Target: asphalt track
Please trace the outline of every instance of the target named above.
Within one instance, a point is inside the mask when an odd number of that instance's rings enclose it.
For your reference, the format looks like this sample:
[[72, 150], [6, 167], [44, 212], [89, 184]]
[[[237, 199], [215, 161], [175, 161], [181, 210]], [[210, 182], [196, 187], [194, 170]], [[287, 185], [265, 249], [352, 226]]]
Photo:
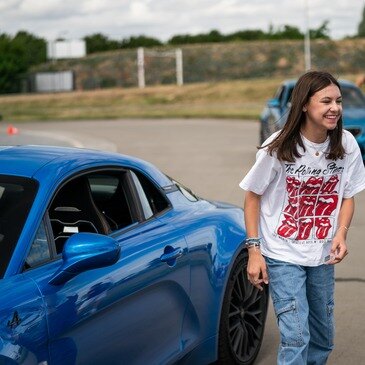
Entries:
[[[99, 121], [32, 123], [15, 125], [18, 129], [18, 134], [8, 135], [6, 121], [0, 123], [0, 145], [39, 144], [62, 145], [113, 151], [136, 156], [154, 163], [163, 171], [189, 187], [202, 197], [230, 202], [242, 206], [243, 193], [237, 185], [254, 161], [258, 139], [258, 123], [253, 121], [221, 120], [116, 120], [114, 121]], [[364, 328], [365, 324], [365, 191], [356, 196], [356, 212], [348, 236], [349, 254], [342, 264], [336, 265], [336, 333], [335, 348], [328, 363], [332, 365], [353, 364], [365, 364]], [[279, 339], [272, 308], [270, 304], [266, 329], [262, 347], [256, 365], [268, 365], [276, 363], [276, 351]]]

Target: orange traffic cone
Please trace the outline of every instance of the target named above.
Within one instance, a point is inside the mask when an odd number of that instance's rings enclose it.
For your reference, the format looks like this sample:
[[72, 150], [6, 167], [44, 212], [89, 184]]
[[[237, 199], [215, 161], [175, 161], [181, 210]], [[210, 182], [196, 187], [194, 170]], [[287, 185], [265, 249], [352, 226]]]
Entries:
[[13, 135], [18, 134], [19, 130], [15, 127], [11, 125], [8, 125], [7, 130], [7, 134], [9, 135]]

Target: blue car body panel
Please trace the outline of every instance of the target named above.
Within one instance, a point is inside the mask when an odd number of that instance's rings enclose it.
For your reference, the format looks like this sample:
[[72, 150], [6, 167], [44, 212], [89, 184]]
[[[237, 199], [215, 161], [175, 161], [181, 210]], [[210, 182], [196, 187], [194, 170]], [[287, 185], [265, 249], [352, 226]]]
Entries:
[[[229, 275], [236, 258], [244, 249], [245, 233], [242, 210], [231, 205], [203, 200], [189, 201], [169, 178], [151, 164], [132, 157], [103, 152], [54, 147], [24, 146], [0, 149], [0, 175], [31, 177], [38, 182], [39, 188], [5, 273], [0, 282], [0, 364], [37, 364], [43, 361], [49, 364], [136, 364], [209, 363], [217, 359], [217, 340], [222, 302]], [[161, 191], [165, 191], [170, 207], [146, 220], [110, 233], [110, 238], [120, 246], [120, 253], [113, 264], [97, 267], [87, 270], [82, 270], [58, 285], [51, 284], [64, 261], [60, 254], [51, 260], [29, 270], [22, 269], [41, 224], [45, 224], [48, 210], [54, 196], [65, 183], [82, 172], [127, 169], [140, 172], [149, 178]], [[77, 248], [82, 261], [83, 244]]]
[[[274, 132], [282, 128], [286, 121], [288, 112], [290, 106], [289, 99], [297, 80], [285, 80], [278, 90], [274, 98], [269, 100], [260, 117], [261, 130], [260, 141], [262, 143]], [[340, 85], [342, 90], [351, 90], [357, 94], [360, 100], [362, 100], [362, 105], [356, 106], [350, 105], [346, 105], [346, 100], [344, 97], [343, 118], [343, 124], [344, 128], [350, 131], [355, 137], [358, 143], [362, 153], [363, 159], [365, 162], [365, 98], [361, 90], [354, 84], [346, 80], [339, 80]]]

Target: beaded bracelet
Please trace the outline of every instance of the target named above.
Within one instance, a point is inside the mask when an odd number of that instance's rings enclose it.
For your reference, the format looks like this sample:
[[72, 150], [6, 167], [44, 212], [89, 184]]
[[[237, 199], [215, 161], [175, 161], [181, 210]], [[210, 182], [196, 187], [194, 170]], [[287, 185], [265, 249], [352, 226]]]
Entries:
[[245, 241], [246, 247], [249, 249], [253, 247], [256, 248], [260, 248], [262, 242], [262, 238], [258, 237], [256, 238], [247, 238]]

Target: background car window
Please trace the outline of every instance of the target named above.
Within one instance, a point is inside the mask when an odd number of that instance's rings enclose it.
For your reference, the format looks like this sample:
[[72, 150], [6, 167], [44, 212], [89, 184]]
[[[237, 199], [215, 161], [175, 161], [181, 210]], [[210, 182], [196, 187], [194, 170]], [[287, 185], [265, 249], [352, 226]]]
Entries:
[[288, 88], [287, 97], [287, 104], [290, 103], [291, 103], [292, 94], [294, 87], [290, 87]]
[[280, 86], [275, 93], [274, 98], [279, 100], [280, 101], [281, 101], [284, 91], [284, 87], [282, 86]]
[[[169, 207], [169, 204], [164, 195], [149, 179], [142, 174], [138, 172], [132, 172], [132, 176], [136, 176], [133, 178], [135, 181], [136, 178], [143, 190], [142, 194], [140, 197], [141, 202], [145, 207], [142, 209], [145, 210], [146, 209], [147, 214], [146, 219], [150, 213], [148, 213], [150, 209], [154, 215], [161, 212]], [[136, 187], [138, 191], [138, 187], [136, 183]]]
[[348, 107], [357, 108], [361, 107], [362, 109], [365, 105], [365, 99], [361, 92], [355, 88], [351, 88], [342, 86], [341, 91], [343, 102], [344, 107]]
[[0, 279], [3, 276], [9, 262], [14, 249], [27, 217], [37, 191], [38, 185], [35, 180], [25, 178], [10, 176], [0, 175]]
[[35, 239], [32, 244], [31, 248], [26, 260], [25, 268], [31, 268], [39, 265], [50, 260], [51, 256], [47, 237], [46, 232], [44, 221], [43, 220], [37, 232]]

